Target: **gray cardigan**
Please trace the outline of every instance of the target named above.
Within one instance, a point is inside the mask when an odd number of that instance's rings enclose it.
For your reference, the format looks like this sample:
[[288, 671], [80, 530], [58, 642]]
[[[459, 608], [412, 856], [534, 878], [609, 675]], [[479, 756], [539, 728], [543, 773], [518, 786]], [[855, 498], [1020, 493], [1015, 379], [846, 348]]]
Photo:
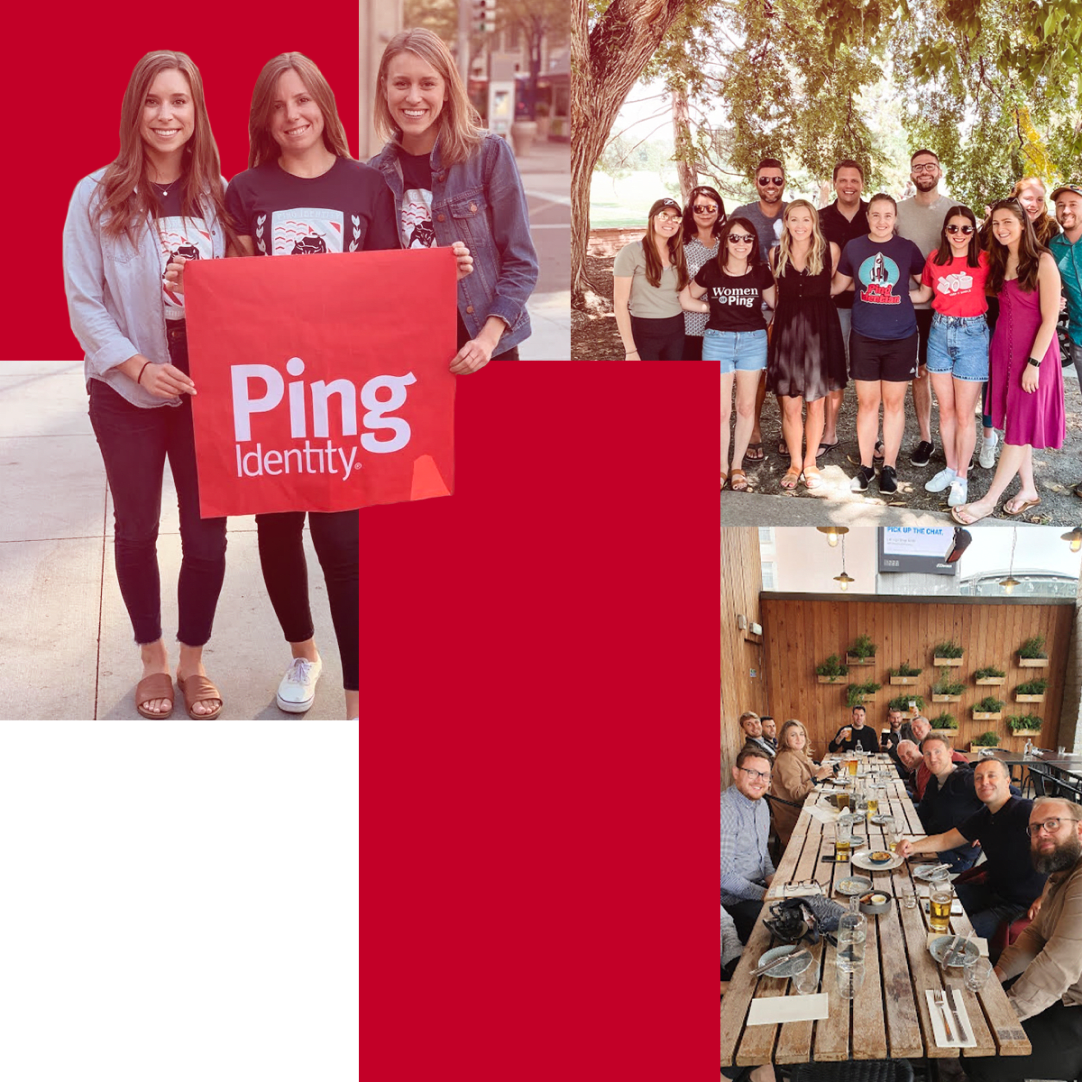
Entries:
[[[93, 213], [98, 197], [98, 188], [104, 168], [79, 181], [71, 201], [63, 233], [63, 263], [66, 293], [72, 330], [85, 352], [85, 378], [103, 380], [129, 402], [143, 408], [180, 405], [180, 398], [156, 398], [116, 367], [138, 353], [157, 365], [169, 362], [163, 298], [161, 256], [155, 225], [150, 219], [138, 234], [135, 247], [124, 235], [116, 239], [104, 235]], [[225, 234], [209, 200], [204, 200], [201, 208], [212, 237], [214, 259], [225, 256]]]

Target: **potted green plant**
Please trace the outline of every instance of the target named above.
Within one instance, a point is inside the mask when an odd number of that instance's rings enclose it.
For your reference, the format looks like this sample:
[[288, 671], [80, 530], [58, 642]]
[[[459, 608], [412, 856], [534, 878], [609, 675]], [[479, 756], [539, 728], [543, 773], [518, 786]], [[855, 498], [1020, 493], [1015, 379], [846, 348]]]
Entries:
[[1015, 686], [1015, 702], [1044, 702], [1044, 694], [1047, 688], [1048, 681], [1044, 679], [1035, 679]]
[[970, 742], [969, 748], [971, 752], [987, 747], [995, 747], [999, 745], [1000, 738], [998, 734], [992, 731], [986, 731]]
[[933, 652], [933, 666], [943, 666], [956, 667], [961, 666], [964, 651], [962, 647], [952, 640], [935, 645]]
[[815, 670], [820, 684], [832, 684], [840, 682], [848, 673], [848, 666], [840, 662], [837, 655], [830, 655], [825, 661], [816, 666]]
[[911, 685], [916, 683], [916, 678], [923, 671], [918, 668], [910, 668], [908, 660], [896, 669], [889, 669], [890, 685]]
[[989, 666], [980, 668], [974, 673], [975, 683], [978, 685], [1003, 685], [1006, 676], [1005, 672]]
[[867, 696], [873, 696], [881, 687], [880, 683], [868, 682], [861, 684], [852, 684], [848, 685], [846, 698], [847, 706], [851, 708], [858, 705], [861, 705]]
[[[897, 710], [910, 717], [914, 717], [923, 712], [925, 701], [920, 695], [903, 695], [890, 700], [888, 706], [888, 710]], [[912, 711], [910, 708], [910, 702], [916, 702], [916, 712]]]
[[972, 717], [976, 720], [999, 720], [1002, 716], [1002, 712], [1003, 701], [997, 699], [992, 696], [986, 696], [978, 703], [973, 705], [972, 710]]
[[1032, 715], [1023, 715], [1021, 716], [1008, 716], [1006, 722], [1012, 736], [1028, 736], [1039, 735], [1042, 723], [1042, 718]]
[[932, 702], [959, 702], [965, 689], [963, 684], [951, 680], [948, 675], [943, 675], [932, 685]]
[[848, 665], [873, 665], [877, 647], [867, 635], [861, 635], [854, 642], [847, 651], [846, 661]]
[[952, 715], [948, 713], [942, 713], [929, 721], [933, 730], [937, 730], [950, 731], [957, 730], [958, 726], [957, 719]]
[[1018, 651], [1018, 667], [1032, 667], [1036, 668], [1048, 666], [1048, 658], [1044, 648], [1046, 639], [1042, 636], [1038, 635], [1025, 640]]

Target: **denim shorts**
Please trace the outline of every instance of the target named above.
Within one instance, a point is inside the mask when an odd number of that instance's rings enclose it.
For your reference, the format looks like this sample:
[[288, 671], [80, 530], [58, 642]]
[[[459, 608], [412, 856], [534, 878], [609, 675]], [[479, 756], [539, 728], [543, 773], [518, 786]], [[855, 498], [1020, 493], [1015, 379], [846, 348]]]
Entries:
[[719, 361], [722, 375], [738, 371], [756, 372], [765, 370], [767, 362], [767, 333], [765, 329], [739, 332], [726, 332], [708, 328], [703, 332], [703, 361]]
[[972, 382], [987, 381], [989, 374], [989, 330], [984, 316], [966, 317], [946, 316], [936, 312], [933, 318], [928, 342], [927, 367], [929, 372], [939, 374], [951, 374], [956, 380]]

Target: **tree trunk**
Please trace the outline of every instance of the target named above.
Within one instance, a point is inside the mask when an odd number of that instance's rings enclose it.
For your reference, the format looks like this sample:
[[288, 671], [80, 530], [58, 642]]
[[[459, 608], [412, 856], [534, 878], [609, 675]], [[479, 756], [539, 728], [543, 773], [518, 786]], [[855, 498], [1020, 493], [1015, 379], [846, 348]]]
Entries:
[[697, 171], [693, 162], [689, 160], [691, 143], [688, 99], [684, 88], [672, 90], [672, 107], [676, 163], [681, 191], [681, 202], [686, 206], [690, 193], [697, 186]]
[[589, 194], [592, 175], [616, 117], [629, 92], [657, 48], [664, 35], [690, 0], [614, 0], [587, 35], [588, 0], [572, 0], [571, 11], [571, 280], [572, 304], [581, 310], [586, 304], [586, 293], [593, 290], [584, 270], [589, 236]]

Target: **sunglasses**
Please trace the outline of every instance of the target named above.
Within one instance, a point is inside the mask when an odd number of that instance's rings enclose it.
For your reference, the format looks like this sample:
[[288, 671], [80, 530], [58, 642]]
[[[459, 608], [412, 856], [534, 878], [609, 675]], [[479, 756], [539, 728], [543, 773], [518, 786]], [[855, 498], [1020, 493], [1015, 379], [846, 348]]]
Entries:
[[748, 235], [734, 234], [730, 234], [727, 239], [729, 244], [753, 243], [757, 238]]
[[667, 214], [663, 212], [659, 212], [656, 216], [659, 221], [670, 223], [679, 223], [682, 221], [681, 217]]
[[761, 186], [766, 186], [770, 185], [779, 187], [784, 185], [784, 177], [762, 177], [757, 179], [757, 183]]
[[712, 205], [694, 205], [693, 209], [695, 213], [704, 214], [708, 214], [717, 213], [717, 207]]
[[974, 232], [974, 227], [970, 225], [959, 226], [950, 224], [945, 227], [947, 232], [952, 235], [956, 234], [960, 232], [968, 236]]

